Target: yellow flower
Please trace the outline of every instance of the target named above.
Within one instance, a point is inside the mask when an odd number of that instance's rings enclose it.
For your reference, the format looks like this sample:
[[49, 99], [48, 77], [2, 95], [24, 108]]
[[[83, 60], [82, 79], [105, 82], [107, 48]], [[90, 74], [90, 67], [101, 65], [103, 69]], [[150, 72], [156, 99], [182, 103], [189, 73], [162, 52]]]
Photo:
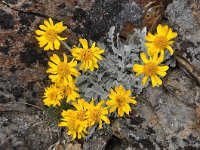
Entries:
[[87, 117], [90, 126], [94, 125], [95, 123], [99, 123], [99, 128], [102, 128], [102, 119], [106, 124], [110, 124], [110, 120], [105, 116], [108, 114], [108, 111], [106, 107], [102, 107], [103, 103], [104, 105], [104, 100], [101, 100], [95, 107], [94, 102], [94, 101], [92, 98], [92, 101], [87, 106], [86, 119]]
[[62, 114], [61, 114], [63, 118], [62, 119], [63, 121], [59, 123], [59, 126], [66, 127], [68, 128], [68, 135], [73, 135], [72, 140], [76, 138], [78, 135], [78, 139], [85, 137], [85, 134], [88, 134], [86, 130], [87, 130], [88, 124], [87, 120], [86, 119], [86, 111], [87, 111], [85, 106], [89, 104], [83, 99], [79, 99], [77, 103], [75, 102], [72, 103], [76, 110], [70, 110], [72, 109], [66, 110], [68, 111], [63, 110]]
[[110, 92], [109, 96], [110, 100], [109, 99], [106, 103], [110, 108], [111, 106], [110, 113], [111, 113], [115, 111], [117, 108], [118, 110], [118, 116], [122, 117], [124, 114], [124, 112], [129, 115], [130, 110], [131, 112], [131, 106], [130, 108], [129, 103], [135, 104], [137, 103], [135, 99], [135, 97], [131, 97], [131, 90], [125, 90], [122, 85], [118, 85], [120, 86], [115, 87], [115, 90], [111, 89]]
[[67, 103], [71, 101], [75, 101], [77, 97], [78, 98], [81, 96], [76, 92], [80, 90], [76, 87], [75, 82], [77, 81], [73, 80], [69, 81], [65, 80], [63, 82], [59, 83], [57, 83], [57, 84], [60, 89], [61, 93], [63, 97], [63, 98], [67, 98], [66, 101]]
[[74, 140], [78, 135], [78, 139], [79, 139], [83, 137], [85, 137], [86, 129], [85, 129], [81, 131], [80, 130], [79, 122], [76, 118], [72, 117], [74, 116], [72, 111], [71, 117], [62, 119], [63, 121], [58, 124], [58, 126], [63, 127], [67, 127], [68, 131], [67, 133], [68, 135], [72, 135], [72, 140]]
[[149, 55], [151, 55], [152, 56], [155, 52], [156, 54], [159, 53], [161, 51], [165, 50], [163, 49], [168, 49], [171, 55], [175, 52], [174, 51], [170, 45], [172, 45], [174, 41], [171, 40], [174, 39], [177, 35], [177, 33], [176, 32], [172, 32], [172, 29], [167, 26], [168, 25], [162, 26], [159, 24], [157, 28], [157, 33], [154, 35], [153, 35], [150, 33], [148, 33], [147, 37], [146, 35], [146, 39], [148, 42], [144, 45], [148, 47], [148, 51]]
[[80, 74], [75, 68], [76, 64], [77, 66], [77, 61], [71, 60], [68, 64], [67, 60], [68, 61], [66, 54], [63, 53], [64, 61], [61, 61], [59, 57], [57, 56], [59, 55], [53, 54], [54, 55], [50, 57], [50, 59], [52, 62], [49, 61], [48, 64], [51, 68], [50, 68], [45, 72], [50, 73], [52, 74], [48, 76], [51, 80], [53, 82], [57, 83], [64, 82], [65, 79], [68, 83], [68, 81], [72, 81], [73, 80], [72, 76], [76, 77], [80, 75]]
[[37, 30], [35, 31], [36, 33], [39, 37], [36, 37], [39, 42], [39, 46], [42, 47], [44, 47], [44, 50], [54, 50], [54, 47], [57, 51], [60, 47], [60, 41], [66, 40], [68, 38], [63, 38], [58, 35], [58, 33], [60, 33], [64, 31], [64, 30], [68, 28], [65, 26], [63, 26], [63, 22], [56, 23], [55, 26], [51, 18], [49, 18], [49, 23], [46, 19], [44, 22], [44, 25], [41, 25], [39, 26], [41, 30]]
[[104, 50], [99, 49], [101, 48], [95, 47], [95, 41], [92, 45], [90, 49], [88, 46], [88, 43], [86, 39], [79, 39], [80, 43], [82, 44], [83, 48], [78, 48], [76, 47], [72, 48], [72, 54], [75, 58], [76, 59], [81, 61], [82, 62], [79, 69], [81, 70], [85, 70], [90, 69], [92, 71], [95, 69], [93, 68], [98, 68], [98, 59], [101, 60], [102, 60], [101, 54], [104, 53]]
[[146, 85], [148, 78], [151, 77], [152, 85], [154, 87], [158, 85], [162, 85], [162, 81], [158, 76], [158, 75], [162, 77], [166, 76], [167, 73], [165, 72], [170, 68], [167, 66], [159, 66], [160, 63], [163, 62], [164, 56], [164, 51], [161, 51], [159, 58], [157, 53], [152, 56], [151, 55], [149, 60], [147, 59], [145, 54], [143, 53], [140, 54], [142, 61], [143, 59], [144, 65], [141, 65], [137, 64], [133, 65], [133, 71], [137, 73], [136, 76], [139, 76], [140, 74], [144, 74], [144, 77], [141, 84]]
[[53, 107], [62, 105], [60, 103], [62, 99], [62, 97], [60, 91], [57, 87], [56, 85], [52, 85], [49, 87], [45, 88], [45, 92], [43, 97], [44, 99], [43, 101], [45, 105], [50, 106], [52, 105]]
[[74, 102], [71, 104], [75, 107], [76, 111], [76, 117], [79, 123], [79, 132], [80, 132], [87, 128], [88, 126], [88, 122], [86, 118], [86, 112], [87, 110], [86, 105], [88, 105], [88, 103], [83, 99], [79, 99], [77, 103], [75, 102]]

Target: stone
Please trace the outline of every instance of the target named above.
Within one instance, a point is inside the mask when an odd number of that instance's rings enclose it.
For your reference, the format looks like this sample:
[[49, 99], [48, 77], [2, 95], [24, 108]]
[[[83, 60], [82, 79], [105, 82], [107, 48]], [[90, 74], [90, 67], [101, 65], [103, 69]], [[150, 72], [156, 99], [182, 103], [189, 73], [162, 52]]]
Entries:
[[199, 65], [200, 63], [200, 38], [199, 40], [200, 32], [200, 24], [197, 19], [193, 13], [194, 5], [196, 9], [197, 8], [200, 7], [200, 3], [194, 0], [191, 1], [187, 0], [174, 0], [173, 3], [169, 4], [166, 11], [166, 16], [170, 22], [179, 34], [179, 37], [182, 39], [178, 44], [177, 48], [181, 50], [184, 54], [184, 55], [190, 63], [191, 62], [199, 71], [200, 69]]

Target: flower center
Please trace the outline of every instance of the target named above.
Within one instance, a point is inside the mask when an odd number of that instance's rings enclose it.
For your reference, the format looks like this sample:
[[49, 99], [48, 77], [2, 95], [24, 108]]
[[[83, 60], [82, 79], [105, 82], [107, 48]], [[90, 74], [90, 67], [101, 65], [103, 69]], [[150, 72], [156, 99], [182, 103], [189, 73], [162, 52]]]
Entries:
[[122, 96], [118, 96], [117, 98], [116, 96], [116, 101], [118, 106], [120, 107], [124, 105], [125, 103], [124, 97]]
[[57, 66], [58, 68], [57, 73], [58, 71], [58, 74], [62, 77], [64, 77], [69, 74], [70, 68], [68, 64], [63, 62], [61, 63]]
[[94, 109], [92, 112], [92, 120], [95, 120], [93, 121], [98, 122], [99, 118], [101, 114], [101, 111], [98, 109]]
[[164, 36], [157, 36], [154, 42], [154, 44], [157, 48], [162, 49], [166, 48], [168, 44], [168, 41], [166, 37]]
[[93, 52], [89, 49], [83, 49], [82, 54], [81, 52], [81, 57], [83, 61], [88, 61], [92, 59], [93, 57]]
[[72, 89], [68, 86], [64, 86], [63, 91], [64, 95], [67, 96], [71, 94], [72, 93]]
[[144, 66], [143, 70], [145, 75], [147, 76], [151, 76], [156, 75], [157, 71], [157, 67], [155, 63], [151, 62], [148, 63], [147, 62]]
[[77, 119], [81, 121], [84, 121], [85, 117], [85, 111], [83, 110], [79, 110], [77, 114]]
[[76, 120], [72, 119], [71, 119], [67, 121], [67, 126], [69, 130], [76, 130]]
[[56, 31], [52, 29], [48, 29], [47, 31], [46, 29], [46, 39], [51, 42], [53, 42], [56, 38], [57, 40], [57, 32]]
[[54, 100], [58, 99], [57, 98], [57, 92], [53, 91], [54, 92], [49, 93], [49, 99]]

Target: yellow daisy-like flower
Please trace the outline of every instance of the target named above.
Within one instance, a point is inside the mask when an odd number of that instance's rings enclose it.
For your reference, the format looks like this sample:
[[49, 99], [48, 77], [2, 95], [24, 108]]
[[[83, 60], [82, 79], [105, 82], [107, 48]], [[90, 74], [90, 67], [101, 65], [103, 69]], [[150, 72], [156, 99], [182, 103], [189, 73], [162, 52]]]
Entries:
[[54, 54], [50, 58], [50, 59], [52, 62], [49, 61], [48, 64], [51, 68], [50, 68], [45, 72], [50, 73], [52, 74], [48, 76], [50, 77], [48, 78], [50, 78], [52, 82], [59, 83], [64, 82], [65, 79], [68, 83], [68, 81], [72, 81], [73, 80], [73, 76], [76, 77], [78, 77], [80, 74], [75, 68], [77, 64], [77, 61], [71, 60], [68, 64], [68, 59], [66, 55], [66, 54], [63, 53], [64, 61], [61, 61], [58, 55]]
[[94, 102], [94, 101], [92, 98], [92, 102], [91, 100], [90, 104], [87, 105], [87, 108], [86, 117], [88, 121], [90, 126], [94, 125], [95, 123], [99, 123], [99, 128], [102, 128], [102, 119], [106, 124], [110, 124], [110, 120], [105, 116], [109, 113], [108, 112], [107, 108], [102, 106], [104, 104], [104, 100], [101, 100], [95, 107]]
[[88, 126], [88, 122], [86, 118], [86, 114], [87, 110], [86, 105], [88, 105], [88, 104], [84, 99], [80, 99], [76, 102], [78, 103], [74, 102], [71, 104], [75, 107], [76, 111], [76, 117], [79, 123], [79, 127], [80, 125], [79, 130], [80, 132], [87, 128]]
[[65, 80], [63, 82], [59, 83], [57, 83], [57, 84], [60, 89], [61, 93], [63, 97], [63, 98], [67, 98], [66, 101], [67, 103], [71, 101], [75, 101], [77, 97], [78, 98], [81, 96], [76, 92], [80, 90], [76, 87], [75, 82], [77, 81], [73, 80], [69, 81]]
[[160, 63], [163, 62], [164, 58], [164, 51], [161, 51], [159, 58], [157, 53], [152, 56], [151, 55], [149, 61], [144, 53], [141, 53], [141, 56], [140, 54], [142, 61], [143, 59], [144, 65], [141, 65], [137, 64], [133, 65], [133, 71], [137, 73], [136, 76], [139, 76], [140, 74], [144, 74], [144, 77], [141, 84], [146, 85], [148, 78], [151, 77], [152, 85], [154, 87], [158, 85], [162, 85], [162, 81], [158, 76], [158, 75], [162, 77], [166, 76], [167, 73], [165, 72], [170, 68], [167, 66], [159, 66]]
[[61, 104], [62, 96], [59, 89], [58, 89], [56, 85], [52, 85], [49, 87], [45, 88], [45, 92], [43, 97], [44, 99], [43, 101], [45, 105], [50, 106], [52, 105], [53, 107], [58, 106], [62, 105]]
[[148, 47], [148, 50], [147, 50], [150, 56], [151, 54], [151, 57], [154, 53], [156, 54], [165, 49], [168, 49], [171, 55], [175, 52], [174, 51], [171, 46], [172, 45], [174, 41], [171, 40], [178, 36], [176, 32], [172, 32], [172, 29], [167, 26], [168, 25], [163, 26], [159, 24], [157, 28], [157, 33], [154, 35], [153, 35], [150, 33], [145, 37], [148, 42], [144, 43], [146, 44], [144, 45]]
[[68, 28], [65, 26], [63, 26], [63, 22], [56, 23], [55, 26], [52, 19], [50, 17], [48, 22], [47, 20], [44, 21], [44, 25], [41, 25], [39, 26], [41, 30], [37, 30], [35, 31], [36, 33], [39, 37], [36, 37], [39, 42], [39, 46], [42, 47], [44, 47], [44, 50], [54, 50], [54, 47], [57, 51], [60, 47], [60, 41], [66, 40], [68, 38], [63, 38], [58, 35], [58, 34], [62, 32], [66, 29]]
[[78, 135], [78, 139], [79, 139], [86, 136], [84, 135], [89, 133], [86, 132], [88, 126], [88, 122], [86, 118], [86, 105], [88, 105], [88, 103], [83, 99], [79, 99], [77, 103], [75, 102], [72, 103], [76, 110], [70, 110], [72, 109], [66, 110], [68, 111], [63, 110], [62, 114], [61, 114], [63, 118], [62, 119], [63, 121], [59, 123], [59, 126], [66, 127], [68, 128], [68, 135], [73, 135], [72, 140], [76, 138]]
[[62, 119], [63, 121], [58, 124], [58, 126], [63, 127], [67, 127], [68, 131], [67, 134], [72, 136], [72, 140], [74, 140], [77, 136], [79, 140], [81, 138], [84, 137], [85, 137], [86, 132], [87, 134], [86, 129], [84, 129], [81, 131], [80, 132], [79, 120], [76, 119], [73, 113], [73, 110], [71, 113], [71, 117], [64, 118]]
[[85, 39], [79, 39], [80, 43], [82, 44], [83, 48], [79, 48], [75, 47], [71, 49], [72, 54], [75, 58], [76, 59], [81, 61], [82, 62], [79, 69], [81, 70], [85, 70], [90, 69], [92, 71], [96, 68], [98, 68], [98, 60], [102, 60], [101, 54], [104, 53], [104, 50], [99, 49], [101, 48], [95, 47], [95, 41], [92, 45], [90, 49], [88, 46], [88, 41]]
[[130, 103], [135, 104], [137, 103], [134, 96], [133, 98], [131, 95], [131, 90], [125, 90], [122, 85], [118, 85], [120, 86], [115, 87], [115, 90], [111, 89], [110, 88], [110, 92], [109, 96], [110, 100], [109, 99], [106, 103], [110, 108], [111, 106], [110, 113], [111, 113], [115, 111], [117, 108], [118, 110], [118, 116], [122, 117], [124, 114], [125, 113], [129, 115], [130, 110], [131, 112], [131, 107], [129, 105]]

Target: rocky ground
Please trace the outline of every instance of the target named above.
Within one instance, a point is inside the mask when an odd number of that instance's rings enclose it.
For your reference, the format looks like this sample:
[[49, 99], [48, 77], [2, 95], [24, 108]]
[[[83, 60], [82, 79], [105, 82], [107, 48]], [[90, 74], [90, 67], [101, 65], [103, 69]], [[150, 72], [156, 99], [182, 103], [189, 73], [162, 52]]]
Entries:
[[[151, 150], [200, 150], [200, 58], [200, 0], [157, 0], [155, 3], [150, 0], [60, 0], [0, 0], [0, 97], [0, 150], [39, 150], [52, 149], [61, 150], [68, 149], [72, 150], [76, 149], [95, 150], [140, 150], [144, 149]], [[132, 114], [127, 118], [113, 120], [111, 125], [103, 130], [96, 131], [91, 138], [84, 141], [80, 141], [69, 144], [69, 139], [64, 135], [63, 130], [54, 126], [45, 112], [41, 99], [45, 85], [49, 82], [46, 76], [45, 71], [47, 67], [47, 61], [50, 54], [45, 52], [38, 47], [34, 32], [42, 21], [49, 17], [53, 18], [56, 21], [63, 21], [68, 26], [69, 30], [65, 33], [69, 37], [68, 44], [71, 45], [81, 36], [97, 41], [104, 42], [111, 26], [116, 26], [122, 39], [126, 39], [128, 35], [132, 32], [134, 28], [142, 28], [146, 25], [150, 31], [155, 31], [155, 27], [158, 23], [165, 22], [175, 29], [179, 35], [175, 47], [178, 53], [175, 56], [178, 62], [176, 67], [170, 69], [162, 87], [156, 88], [147, 87], [138, 98], [138, 105], [133, 110]], [[61, 51], [65, 48], [61, 47]]]

